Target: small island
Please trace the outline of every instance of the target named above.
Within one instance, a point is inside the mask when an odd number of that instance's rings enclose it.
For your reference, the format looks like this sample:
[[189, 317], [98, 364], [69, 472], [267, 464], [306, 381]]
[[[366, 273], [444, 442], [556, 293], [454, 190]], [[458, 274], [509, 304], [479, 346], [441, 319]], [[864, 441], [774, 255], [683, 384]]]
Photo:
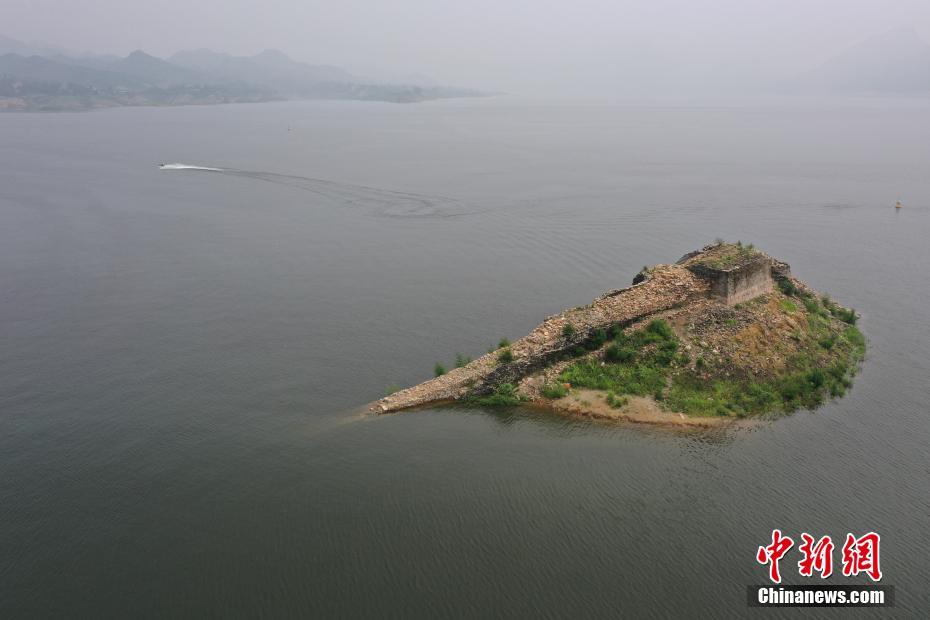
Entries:
[[865, 338], [856, 326], [857, 313], [816, 292], [792, 276], [788, 265], [748, 245], [718, 242], [683, 256], [677, 263], [642, 269], [630, 287], [609, 292], [587, 304], [547, 318], [528, 335], [511, 343], [505, 340], [494, 350], [475, 360], [462, 359], [448, 372], [437, 364], [437, 377], [380, 399], [369, 408], [376, 413], [394, 412], [429, 404], [459, 402], [487, 406], [539, 405], [572, 415], [604, 419], [688, 426], [712, 426], [740, 418], [787, 413], [802, 408], [812, 409], [845, 393], [865, 353]]

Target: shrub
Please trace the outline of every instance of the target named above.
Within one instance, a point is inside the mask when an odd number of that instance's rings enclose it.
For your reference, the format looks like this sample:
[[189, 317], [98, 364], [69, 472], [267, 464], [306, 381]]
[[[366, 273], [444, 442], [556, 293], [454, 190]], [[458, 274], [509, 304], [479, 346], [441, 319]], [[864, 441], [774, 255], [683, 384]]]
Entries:
[[865, 337], [857, 327], [852, 325], [844, 330], [843, 335], [844, 339], [848, 342], [856, 353], [860, 356], [864, 353], [866, 344]]
[[504, 347], [500, 352], [497, 357], [498, 362], [503, 363], [511, 363], [514, 359], [514, 355], [509, 347]]
[[498, 344], [498, 348], [502, 348], [509, 347], [511, 343], [510, 342], [506, 337], [502, 338], [501, 338]]
[[664, 386], [665, 382], [665, 371], [661, 368], [646, 364], [624, 365], [613, 364], [603, 365], [596, 360], [584, 360], [572, 365], [563, 372], [559, 379], [574, 386], [603, 390], [612, 390], [617, 393], [647, 395]]
[[566, 388], [564, 384], [557, 382], [545, 384], [542, 389], [541, 392], [544, 397], [553, 400], [565, 397], [568, 393], [568, 388]]
[[434, 373], [436, 377], [442, 376], [442, 375], [446, 374], [447, 371], [445, 367], [441, 363], [437, 362], [434, 367]]
[[512, 384], [506, 383], [498, 386], [494, 392], [487, 396], [468, 399], [473, 403], [484, 406], [514, 406], [519, 404], [526, 399], [516, 391], [516, 387]]
[[851, 325], [855, 325], [858, 319], [856, 312], [852, 309], [844, 308], [840, 306], [834, 306], [830, 308], [832, 315], [844, 322]]
[[455, 364], [456, 368], [460, 368], [465, 366], [470, 363], [471, 363], [472, 359], [471, 357], [465, 356], [457, 352], [456, 356], [456, 360]]
[[613, 392], [608, 392], [608, 393], [605, 399], [606, 402], [610, 407], [618, 409], [622, 407], [629, 403], [629, 398], [625, 396], [618, 396]]
[[786, 295], [791, 296], [795, 296], [798, 294], [798, 290], [796, 286], [792, 281], [787, 279], [783, 279], [778, 281], [778, 285], [780, 290]]
[[668, 340], [672, 340], [676, 338], [670, 326], [666, 321], [659, 319], [654, 319], [646, 326], [646, 331], [659, 336], [663, 339]]
[[576, 333], [576, 329], [574, 325], [569, 322], [564, 325], [562, 329], [562, 336], [567, 339], [571, 339]]
[[823, 386], [826, 382], [826, 378], [825, 374], [822, 370], [818, 369], [814, 369], [807, 374], [807, 379], [813, 388], [819, 388]]
[[635, 350], [627, 346], [622, 346], [618, 343], [614, 342], [605, 349], [605, 359], [610, 362], [615, 363], [627, 363], [633, 360], [635, 356]]
[[657, 349], [652, 356], [655, 363], [662, 366], [668, 366], [675, 360], [678, 345], [677, 341], [667, 341], [660, 343]]
[[586, 348], [590, 350], [595, 350], [601, 347], [605, 343], [607, 339], [607, 335], [606, 331], [602, 329], [597, 329], [591, 337], [586, 344]]

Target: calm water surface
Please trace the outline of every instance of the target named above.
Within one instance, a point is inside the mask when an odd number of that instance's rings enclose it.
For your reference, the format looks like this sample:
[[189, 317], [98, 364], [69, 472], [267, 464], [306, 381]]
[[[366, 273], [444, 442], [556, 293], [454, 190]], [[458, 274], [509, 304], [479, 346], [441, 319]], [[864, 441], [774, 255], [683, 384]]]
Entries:
[[[863, 101], [691, 107], [569, 106], [492, 99], [421, 104], [295, 103], [0, 116], [0, 616], [6, 618], [103, 617], [401, 617], [746, 616], [745, 586], [765, 579], [754, 552], [776, 526], [793, 535], [880, 531], [885, 582], [897, 587], [897, 618], [930, 615], [930, 277], [930, 102]], [[501, 337], [519, 338], [547, 315], [628, 283], [642, 265], [669, 261], [718, 237], [750, 242], [791, 263], [797, 276], [861, 312], [870, 353], [852, 391], [840, 401], [747, 430], [681, 434], [640, 427], [592, 425], [531, 412], [452, 409], [370, 418], [358, 409], [390, 386], [419, 382], [458, 352], [476, 356]], [[162, 161], [223, 168], [223, 172], [157, 169]], [[789, 582], [799, 581], [791, 556], [782, 565]]]

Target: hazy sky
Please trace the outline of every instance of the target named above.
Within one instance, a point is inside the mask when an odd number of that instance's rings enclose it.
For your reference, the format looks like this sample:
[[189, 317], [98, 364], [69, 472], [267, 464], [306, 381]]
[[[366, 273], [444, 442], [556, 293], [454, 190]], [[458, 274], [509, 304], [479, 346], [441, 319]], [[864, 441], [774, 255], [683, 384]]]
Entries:
[[930, 40], [930, 0], [395, 0], [388, 2], [361, 0], [0, 0], [0, 32], [20, 40], [45, 42], [73, 49], [124, 54], [138, 48], [163, 57], [181, 49], [204, 47], [245, 55], [273, 47], [311, 63], [340, 65], [360, 75], [387, 77], [424, 73], [444, 83], [530, 94], [551, 91], [554, 86], [608, 92], [617, 84], [651, 87], [700, 84], [716, 85], [796, 73], [867, 37], [908, 25]]

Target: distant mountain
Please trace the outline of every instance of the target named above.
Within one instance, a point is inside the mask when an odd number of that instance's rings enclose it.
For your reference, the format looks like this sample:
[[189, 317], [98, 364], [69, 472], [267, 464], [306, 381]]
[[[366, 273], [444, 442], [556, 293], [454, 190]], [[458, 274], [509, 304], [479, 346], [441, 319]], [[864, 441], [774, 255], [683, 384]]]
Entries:
[[[309, 64], [293, 60], [280, 51], [268, 50], [249, 57], [239, 57], [204, 49], [178, 52], [167, 60], [136, 50], [124, 58], [110, 55], [77, 55], [55, 51], [46, 56], [13, 52], [0, 55], [0, 110], [43, 110], [76, 109], [122, 105], [172, 105], [202, 103], [254, 102], [287, 99], [342, 99], [399, 102], [412, 102], [449, 97], [482, 96], [479, 92], [427, 84], [425, 77], [417, 84], [391, 84], [366, 82], [337, 67]], [[32, 48], [0, 34], [0, 53], [4, 48], [29, 52]]]
[[903, 28], [889, 31], [881, 35], [865, 40], [794, 80], [792, 86], [806, 90], [821, 92], [856, 93], [879, 92], [914, 94], [930, 92], [930, 44], [921, 39], [913, 28]]
[[10, 53], [0, 56], [0, 75], [32, 82], [70, 83], [76, 85], [101, 89], [138, 87], [142, 84], [138, 80], [130, 76], [111, 71], [76, 65], [35, 55], [29, 57]]
[[165, 86], [183, 84], [214, 83], [223, 81], [201, 73], [169, 62], [150, 55], [140, 50], [136, 50], [126, 57], [113, 62], [110, 66], [110, 70], [135, 77], [147, 83]]
[[39, 111], [77, 110], [128, 105], [176, 105], [267, 101], [281, 98], [272, 91], [253, 85], [199, 82], [192, 79], [197, 75], [184, 68], [161, 65], [164, 61], [150, 57], [145, 58], [137, 54], [105, 64], [111, 69], [89, 67], [62, 61], [60, 55], [53, 59], [36, 56], [25, 57], [17, 54], [0, 55], [0, 111], [34, 110]]
[[168, 59], [176, 65], [208, 73], [227, 79], [259, 84], [284, 92], [297, 95], [313, 91], [314, 86], [323, 83], [359, 83], [359, 80], [341, 68], [329, 66], [312, 65], [293, 60], [278, 50], [266, 50], [254, 56], [248, 57], [238, 57], [203, 49], [190, 51], [180, 51]]
[[0, 34], [0, 55], [12, 53], [25, 56], [40, 55], [52, 55], [61, 53], [64, 51], [42, 43], [26, 43]]

